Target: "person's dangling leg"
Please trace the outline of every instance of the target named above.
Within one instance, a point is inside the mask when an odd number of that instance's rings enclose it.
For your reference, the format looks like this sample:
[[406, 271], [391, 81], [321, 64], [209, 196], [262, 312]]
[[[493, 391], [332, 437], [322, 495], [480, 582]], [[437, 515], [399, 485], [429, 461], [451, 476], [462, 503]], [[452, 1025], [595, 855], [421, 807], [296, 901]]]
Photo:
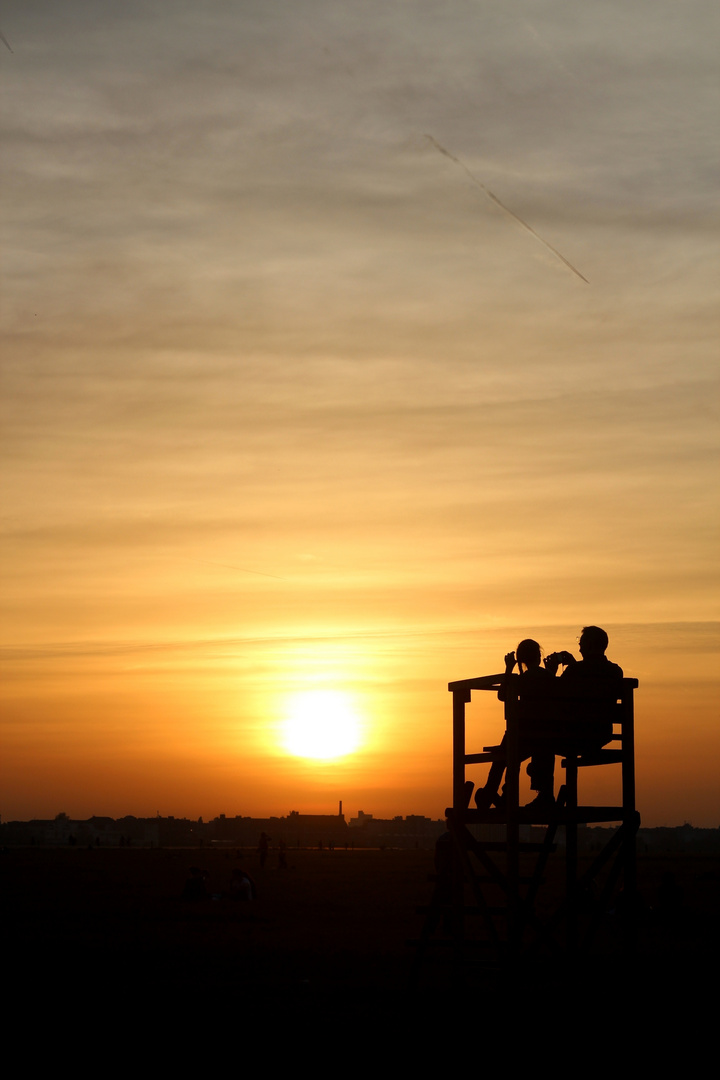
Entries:
[[532, 755], [526, 771], [531, 780], [531, 789], [536, 792], [554, 792], [554, 766], [555, 756], [553, 752], [548, 750], [535, 750]]
[[489, 809], [497, 795], [499, 786], [505, 771], [506, 764], [505, 747], [506, 738], [504, 735], [498, 752], [498, 757], [491, 765], [485, 786], [477, 789], [475, 796], [476, 807], [483, 810]]
[[532, 791], [538, 793], [526, 807], [541, 811], [554, 809], [555, 805], [555, 753], [544, 749], [542, 750], [534, 750], [528, 766], [528, 773]]
[[530, 761], [527, 767], [527, 773], [531, 781], [531, 789], [537, 793], [536, 798], [528, 805], [537, 808], [554, 805], [554, 770], [555, 756], [554, 752], [545, 748], [540, 749], [534, 748]]

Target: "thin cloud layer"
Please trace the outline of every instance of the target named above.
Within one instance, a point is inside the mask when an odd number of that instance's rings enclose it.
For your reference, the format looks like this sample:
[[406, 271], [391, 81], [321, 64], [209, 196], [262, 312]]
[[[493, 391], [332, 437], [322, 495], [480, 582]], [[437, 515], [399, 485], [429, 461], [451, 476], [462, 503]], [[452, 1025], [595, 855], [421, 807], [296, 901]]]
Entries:
[[[716, 214], [714, 199], [717, 7], [707, 2], [608, 4], [368, 1], [88, 3], [6, 4], [2, 27], [14, 49], [0, 54], [7, 85], [3, 221], [5, 493], [6, 643], [29, 650], [12, 678], [13, 733], [33, 714], [47, 654], [104, 656], [102, 670], [47, 675], [46, 692], [62, 683], [85, 731], [102, 699], [120, 732], [125, 698], [150, 724], [149, 743], [160, 747], [177, 694], [167, 673], [123, 669], [121, 642], [173, 642], [186, 654], [217, 638], [262, 640], [262, 667], [321, 677], [324, 641], [357, 632], [395, 696], [377, 700], [378, 730], [392, 731], [399, 713], [421, 717], [419, 736], [434, 746], [437, 712], [409, 688], [460, 676], [460, 642], [392, 650], [386, 666], [367, 643], [389, 626], [434, 631], [545, 623], [696, 623], [717, 617], [712, 539], [716, 454]], [[239, 743], [275, 708], [240, 665], [235, 686], [201, 660], [202, 696], [224, 717], [232, 699]], [[428, 134], [589, 280], [578, 280], [426, 139]], [[331, 670], [372, 683], [372, 662], [345, 649]], [[192, 693], [181, 701], [188, 740], [193, 720]], [[506, 649], [493, 635], [483, 663]], [[357, 791], [379, 786], [366, 775]]]

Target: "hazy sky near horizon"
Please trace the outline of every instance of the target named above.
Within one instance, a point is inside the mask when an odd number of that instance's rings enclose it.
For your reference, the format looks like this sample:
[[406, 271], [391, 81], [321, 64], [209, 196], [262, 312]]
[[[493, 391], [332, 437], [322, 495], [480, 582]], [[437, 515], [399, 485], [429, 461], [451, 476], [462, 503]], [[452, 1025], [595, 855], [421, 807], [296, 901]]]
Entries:
[[[2, 232], [4, 492], [3, 567], [5, 818], [55, 814], [332, 812], [341, 797], [348, 812], [441, 814], [450, 792], [448, 680], [497, 670], [520, 637], [535, 636], [547, 650], [572, 647], [583, 623], [603, 624], [611, 634], [610, 656], [637, 678], [641, 810], [646, 824], [718, 824], [717, 609], [718, 7], [705, 0], [616, 3], [514, 0], [283, 0], [18, 3], [0, 5], [4, 143]], [[280, 755], [275, 735], [289, 693], [300, 687], [347, 688], [366, 726], [365, 748], [351, 760], [323, 767]], [[584, 283], [522, 221], [588, 279]]]

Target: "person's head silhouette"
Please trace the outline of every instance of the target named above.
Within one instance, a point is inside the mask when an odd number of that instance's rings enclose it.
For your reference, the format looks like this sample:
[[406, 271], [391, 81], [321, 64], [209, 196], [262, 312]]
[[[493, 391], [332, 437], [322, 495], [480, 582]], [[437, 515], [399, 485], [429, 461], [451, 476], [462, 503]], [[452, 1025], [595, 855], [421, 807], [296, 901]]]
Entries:
[[589, 626], [583, 628], [579, 641], [579, 650], [584, 659], [598, 658], [604, 656], [609, 641], [607, 633], [602, 629], [596, 626]]
[[525, 639], [518, 644], [516, 651], [516, 657], [518, 665], [521, 671], [523, 666], [526, 668], [536, 668], [540, 666], [541, 660], [541, 648], [539, 644], [532, 639]]

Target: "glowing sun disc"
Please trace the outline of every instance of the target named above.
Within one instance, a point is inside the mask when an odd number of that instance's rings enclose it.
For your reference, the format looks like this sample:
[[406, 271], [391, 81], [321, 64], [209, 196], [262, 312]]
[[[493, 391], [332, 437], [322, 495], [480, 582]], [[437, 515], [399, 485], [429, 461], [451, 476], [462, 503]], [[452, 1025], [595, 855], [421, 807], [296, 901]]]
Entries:
[[324, 760], [339, 758], [350, 754], [356, 750], [360, 742], [360, 725], [347, 696], [339, 691], [319, 690], [303, 692], [291, 699], [288, 716], [283, 726], [283, 740], [286, 750], [295, 756]]

